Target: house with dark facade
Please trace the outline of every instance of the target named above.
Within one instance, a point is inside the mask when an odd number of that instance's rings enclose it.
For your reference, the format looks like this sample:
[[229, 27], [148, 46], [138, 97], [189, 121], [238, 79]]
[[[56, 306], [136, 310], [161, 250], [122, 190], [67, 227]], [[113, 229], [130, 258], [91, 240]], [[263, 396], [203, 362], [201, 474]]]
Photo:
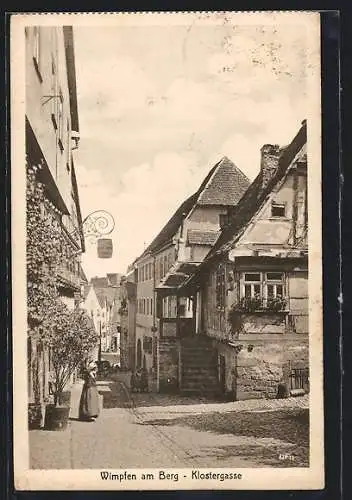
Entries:
[[[134, 281], [134, 271], [128, 274], [121, 279], [120, 290], [120, 310], [119, 310], [121, 326], [120, 345], [120, 366], [122, 370], [134, 370], [136, 367], [136, 341], [135, 337], [136, 327], [136, 289], [137, 285]], [[141, 357], [139, 352], [138, 354], [138, 359]]]
[[211, 169], [197, 191], [182, 204], [141, 255], [134, 263], [136, 278], [136, 367], [144, 366], [149, 373], [150, 388], [157, 391], [174, 390], [178, 387], [178, 376], [176, 358], [178, 359], [177, 347], [180, 338], [189, 335], [195, 320], [195, 303], [192, 298], [179, 293], [180, 285], [196, 270], [219, 237], [221, 226], [226, 218], [228, 209], [236, 205], [250, 184], [249, 180], [233, 162], [224, 157]]
[[[193, 325], [192, 351], [188, 354], [181, 351], [188, 347], [181, 345], [178, 365], [180, 390], [201, 392], [211, 387], [235, 400], [255, 398], [272, 398], [283, 392], [298, 390], [305, 392], [309, 391], [308, 362], [308, 221], [306, 125], [305, 121], [289, 146], [266, 145], [262, 147], [260, 172], [237, 205], [228, 211], [228, 218], [219, 237], [203, 262], [181, 288], [180, 293], [189, 295], [195, 302], [195, 319]], [[208, 365], [204, 364], [205, 355], [209, 360]], [[214, 372], [218, 382], [214, 384]]]

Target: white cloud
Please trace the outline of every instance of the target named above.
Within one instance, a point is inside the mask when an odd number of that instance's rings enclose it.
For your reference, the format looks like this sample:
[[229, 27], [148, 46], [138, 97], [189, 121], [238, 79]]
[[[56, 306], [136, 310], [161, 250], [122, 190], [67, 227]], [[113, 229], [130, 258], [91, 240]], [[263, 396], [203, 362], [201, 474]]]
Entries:
[[115, 230], [111, 236], [113, 241], [114, 249], [114, 257], [108, 261], [96, 258], [96, 247], [87, 242], [87, 250], [82, 259], [83, 266], [88, 276], [103, 275], [107, 272], [124, 272], [129, 264], [143, 251], [145, 245], [149, 244], [169, 218], [182, 202], [197, 189], [210, 168], [208, 165], [199, 169], [192, 168], [196, 160], [193, 154], [184, 157], [171, 152], [162, 152], [155, 157], [152, 163], [146, 163], [133, 167], [120, 178], [124, 188], [117, 196], [106, 185], [99, 170], [89, 170], [80, 164], [76, 166], [83, 217], [92, 211], [102, 209], [109, 211], [115, 218]]

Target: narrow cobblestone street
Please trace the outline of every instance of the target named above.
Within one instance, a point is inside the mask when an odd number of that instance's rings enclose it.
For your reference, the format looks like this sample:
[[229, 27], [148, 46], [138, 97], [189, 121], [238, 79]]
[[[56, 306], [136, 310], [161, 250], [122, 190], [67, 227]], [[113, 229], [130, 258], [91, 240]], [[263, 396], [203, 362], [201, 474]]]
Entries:
[[[77, 384], [72, 393], [72, 414], [67, 430], [59, 432], [40, 430], [30, 432], [30, 467], [37, 469], [89, 469], [152, 467], [158, 468], [175, 467], [263, 467], [270, 465], [265, 456], [261, 458], [254, 450], [271, 450], [275, 453], [289, 453], [293, 446], [291, 441], [283, 439], [282, 433], [275, 439], [275, 428], [268, 436], [256, 437], [255, 433], [239, 435], [229, 432], [228, 423], [240, 415], [253, 415], [257, 421], [259, 416], [257, 412], [274, 413], [306, 410], [308, 403], [308, 398], [292, 398], [288, 400], [233, 402], [228, 403], [205, 401], [200, 402], [196, 399], [156, 394], [131, 394], [128, 388], [129, 375], [121, 373], [113, 379], [98, 382], [99, 391], [104, 399], [102, 414], [95, 422], [88, 423], [79, 421], [76, 414], [81, 386]], [[209, 428], [208, 421], [223, 422], [223, 430]], [[246, 457], [246, 450], [250, 451]]]

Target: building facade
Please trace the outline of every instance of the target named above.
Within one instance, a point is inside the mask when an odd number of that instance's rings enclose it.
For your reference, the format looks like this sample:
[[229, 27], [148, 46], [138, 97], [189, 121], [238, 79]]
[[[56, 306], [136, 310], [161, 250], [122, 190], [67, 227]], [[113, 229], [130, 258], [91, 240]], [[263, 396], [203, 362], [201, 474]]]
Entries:
[[217, 356], [218, 392], [228, 395], [231, 399], [272, 398], [283, 392], [298, 390], [305, 393], [309, 390], [308, 309], [308, 232], [306, 122], [302, 126], [290, 145], [284, 148], [269, 144], [262, 147], [261, 171], [237, 206], [229, 212], [227, 224], [217, 242], [203, 263], [185, 287], [193, 291], [197, 317], [194, 334], [200, 345], [206, 339]]
[[[48, 218], [59, 228], [60, 236], [55, 249], [60, 255], [60, 262], [56, 275], [56, 286], [62, 301], [72, 310], [80, 302], [82, 274], [80, 255], [85, 250], [80, 207], [74, 161], [74, 151], [78, 148], [79, 132], [76, 87], [73, 32], [71, 27], [44, 27], [34, 26], [25, 28], [26, 56], [26, 114], [25, 118], [27, 171], [35, 172], [35, 179], [43, 188], [44, 197], [42, 205], [39, 209], [43, 217]], [[29, 402], [41, 403], [49, 396], [50, 378], [50, 353], [47, 347], [33, 335], [33, 328], [28, 336], [28, 388]], [[31, 285], [31, 278], [27, 266], [28, 285]]]
[[237, 204], [249, 185], [249, 180], [226, 156], [211, 169], [196, 193], [189, 197], [178, 209], [156, 237], [134, 264], [136, 275], [136, 367], [143, 366], [148, 371], [151, 390], [162, 391], [170, 387], [175, 388], [178, 384], [176, 356], [174, 345], [180, 338], [191, 334], [195, 317], [193, 299], [179, 294], [180, 284], [184, 282], [203, 260], [219, 236], [222, 220], [229, 208]]

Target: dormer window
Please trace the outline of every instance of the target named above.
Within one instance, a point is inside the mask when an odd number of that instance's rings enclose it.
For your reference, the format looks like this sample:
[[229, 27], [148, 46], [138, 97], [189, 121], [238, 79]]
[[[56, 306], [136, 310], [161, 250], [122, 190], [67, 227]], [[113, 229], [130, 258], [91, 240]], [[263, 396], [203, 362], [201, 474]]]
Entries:
[[272, 204], [271, 211], [271, 215], [272, 217], [281, 218], [285, 217], [286, 213], [286, 207], [285, 203], [277, 203], [273, 202]]

